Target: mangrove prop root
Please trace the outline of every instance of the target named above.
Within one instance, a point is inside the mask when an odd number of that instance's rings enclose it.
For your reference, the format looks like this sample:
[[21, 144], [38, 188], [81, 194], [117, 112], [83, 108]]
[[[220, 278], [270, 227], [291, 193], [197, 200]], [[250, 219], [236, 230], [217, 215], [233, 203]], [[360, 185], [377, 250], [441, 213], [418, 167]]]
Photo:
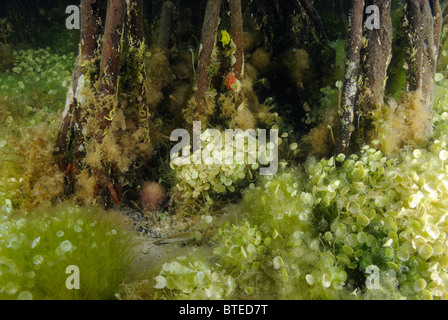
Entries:
[[241, 81], [244, 69], [244, 63], [243, 40], [243, 22], [241, 4], [241, 0], [229, 0], [230, 17], [230, 21], [231, 37], [234, 42], [236, 47], [235, 58], [235, 62], [233, 66], [233, 71], [237, 80]]
[[254, 18], [254, 22], [257, 29], [261, 30], [261, 33], [264, 34], [263, 41], [264, 46], [268, 52], [272, 53], [274, 40], [275, 29], [276, 21], [273, 14], [274, 12], [277, 13], [276, 7], [273, 1], [267, 0], [260, 0], [257, 5], [257, 10]]
[[[298, 85], [308, 93], [300, 99], [314, 104], [313, 102], [320, 93], [318, 88], [334, 84], [332, 77], [336, 56], [336, 51], [331, 44], [325, 32], [322, 20], [311, 0], [290, 0], [288, 1], [280, 1], [281, 12], [287, 17], [287, 24], [292, 42], [295, 49], [304, 49], [310, 56], [308, 80], [303, 88], [299, 80]], [[303, 72], [297, 71], [298, 75]], [[302, 100], [298, 103], [303, 104]]]
[[[406, 74], [408, 85], [408, 92], [417, 91], [421, 92], [421, 96], [422, 102], [426, 110], [431, 114], [433, 106], [435, 85], [435, 75], [437, 66], [438, 48], [441, 31], [440, 5], [437, 1], [415, 0], [407, 0], [405, 5], [404, 14], [404, 28], [406, 45], [405, 60], [408, 66]], [[425, 134], [427, 138], [430, 138], [432, 131], [432, 117], [429, 117], [424, 125], [427, 129]]]
[[163, 4], [161, 14], [157, 45], [158, 45], [159, 48], [163, 50], [167, 50], [169, 45], [169, 41], [171, 32], [172, 17], [171, 16], [174, 5], [171, 1], [165, 1]]
[[[241, 4], [241, 0], [229, 0], [230, 18], [230, 24], [231, 36], [236, 48], [236, 51], [234, 55], [235, 61], [232, 70], [234, 74], [236, 79], [241, 83], [244, 70], [244, 62], [243, 39], [243, 21]], [[242, 102], [241, 94], [237, 92], [235, 108], [238, 108]]]
[[93, 59], [98, 46], [99, 30], [100, 26], [98, 22], [99, 20], [101, 8], [103, 4], [103, 0], [81, 0], [81, 42], [80, 49], [75, 68], [73, 73], [66, 100], [66, 106], [62, 116], [62, 120], [60, 129], [58, 133], [54, 155], [61, 171], [65, 170], [69, 162], [68, 158], [69, 148], [73, 139], [72, 131], [82, 128], [74, 128], [74, 114], [78, 104], [77, 97], [77, 90], [79, 83], [79, 79], [82, 74], [82, 66], [85, 62]]
[[[108, 4], [106, 20], [104, 37], [101, 61], [100, 78], [100, 83], [99, 88], [100, 94], [112, 95], [115, 94], [118, 89], [118, 74], [120, 65], [121, 45], [126, 5], [125, 0], [109, 0]], [[107, 178], [105, 173], [101, 171], [95, 173], [98, 182], [102, 185], [106, 185], [117, 205], [119, 205], [118, 197], [116, 193], [113, 189], [109, 180], [113, 180], [114, 178], [111, 173]], [[105, 110], [104, 113], [100, 114], [101, 120], [100, 128], [105, 130], [110, 126], [110, 122], [105, 118], [112, 110]], [[102, 143], [102, 134], [100, 130], [100, 135], [94, 138], [100, 143]]]
[[442, 32], [443, 18], [441, 6], [439, 0], [429, 0], [430, 3], [432, 14], [434, 18], [434, 39], [435, 47], [439, 49], [440, 41], [442, 36]]
[[104, 92], [110, 94], [115, 94], [117, 87], [118, 73], [119, 71], [121, 50], [120, 50], [126, 5], [125, 0], [109, 0], [108, 4], [102, 52], [100, 74], [100, 92]]
[[197, 104], [195, 112], [196, 115], [202, 115], [206, 104], [205, 98], [210, 84], [210, 77], [208, 73], [208, 70], [211, 64], [213, 51], [216, 43], [220, 11], [222, 0], [208, 0], [207, 2], [205, 15], [201, 38], [201, 45], [199, 57], [197, 81], [197, 92], [196, 96]]
[[[290, 0], [286, 1], [280, 1], [280, 6], [282, 7], [282, 11], [286, 14], [293, 15], [289, 22], [289, 28], [293, 31], [296, 44], [304, 43], [304, 40], [308, 38], [308, 30], [309, 30], [313, 38], [310, 42], [314, 41], [324, 47], [331, 47], [330, 42], [327, 36], [320, 16], [310, 0]], [[307, 29], [302, 29], [305, 24]], [[301, 24], [305, 21], [304, 25]]]
[[320, 16], [310, 0], [300, 0], [298, 2], [308, 17], [311, 23], [312, 29], [312, 33], [315, 39], [326, 46], [330, 46], [330, 42], [325, 32], [324, 26]]
[[[120, 106], [118, 100], [120, 62], [124, 40], [124, 21], [127, 11], [127, 21], [129, 46], [136, 50], [129, 50], [129, 60], [141, 59], [144, 48], [143, 15], [143, 0], [109, 0], [107, 4], [105, 25], [101, 25], [101, 18], [104, 14], [103, 6], [104, 0], [82, 0], [81, 4], [82, 20], [80, 50], [67, 96], [66, 107], [63, 114], [62, 123], [55, 148], [54, 154], [61, 170], [65, 173], [65, 180], [64, 184], [66, 195], [73, 194], [76, 183], [82, 183], [78, 176], [82, 170], [88, 170], [90, 175], [97, 181], [93, 191], [94, 198], [101, 194], [106, 206], [110, 206], [114, 201], [119, 207], [121, 192], [120, 186], [116, 183], [120, 170], [113, 163], [114, 159], [101, 159], [101, 167], [90, 168], [85, 162], [87, 146], [91, 142], [100, 145], [104, 143], [104, 135], [111, 126], [111, 115], [115, 109]], [[90, 105], [82, 105], [83, 99], [77, 95], [82, 94], [84, 85], [89, 85], [98, 100], [107, 100], [111, 102], [104, 108], [95, 109], [93, 116], [98, 120], [96, 133], [88, 135], [83, 130], [85, 112]], [[135, 101], [128, 100], [129, 105], [141, 104], [144, 91], [143, 80], [139, 83], [134, 83], [134, 90], [138, 91]], [[100, 65], [99, 73], [92, 73], [93, 65], [97, 60]], [[92, 83], [98, 75], [98, 86], [84, 81], [87, 76]], [[138, 60], [137, 64], [141, 66], [142, 61]], [[102, 44], [101, 53], [98, 47]], [[101, 39], [103, 29], [105, 34]]]
[[362, 62], [362, 82], [360, 90], [358, 105], [358, 113], [366, 118], [370, 118], [371, 113], [375, 110], [378, 105], [383, 105], [384, 101], [384, 95], [387, 77], [387, 70], [391, 60], [392, 54], [392, 21], [390, 13], [391, 5], [391, 0], [368, 0], [365, 6], [373, 5], [377, 6], [380, 10], [381, 15], [380, 20], [380, 29], [372, 29], [364, 28], [364, 37], [366, 40], [361, 54], [366, 57]]
[[336, 154], [348, 154], [352, 133], [354, 129], [354, 112], [356, 104], [356, 99], [358, 91], [358, 78], [360, 62], [360, 54], [362, 42], [363, 18], [364, 4], [364, 0], [353, 0], [353, 6], [350, 12], [350, 19], [351, 23], [349, 27], [348, 44], [346, 63], [345, 74], [342, 89], [342, 95], [341, 104], [339, 112], [340, 116], [340, 121], [338, 139], [336, 150]]
[[422, 0], [407, 0], [405, 7], [405, 17], [404, 24], [407, 44], [406, 61], [408, 65], [407, 80], [409, 84], [408, 91], [414, 91], [422, 88], [423, 97], [428, 97], [431, 93], [434, 81], [435, 65], [437, 54], [434, 27], [434, 20], [429, 3]]
[[143, 0], [133, 0], [128, 7], [128, 19], [129, 33], [132, 38], [139, 41], [144, 41], [143, 12]]
[[130, 49], [127, 54], [127, 63], [133, 65], [132, 68], [137, 68], [139, 75], [132, 80], [131, 89], [135, 95], [128, 95], [128, 104], [134, 105], [135, 107], [140, 109], [139, 113], [136, 113], [132, 116], [135, 121], [139, 121], [138, 116], [145, 112], [145, 119], [148, 115], [149, 111], [143, 106], [145, 101], [144, 97], [146, 92], [145, 85], [146, 73], [145, 68], [144, 55], [141, 54], [146, 49], [145, 44], [145, 38], [143, 26], [143, 0], [135, 0], [130, 2], [127, 13], [129, 30], [127, 36]]

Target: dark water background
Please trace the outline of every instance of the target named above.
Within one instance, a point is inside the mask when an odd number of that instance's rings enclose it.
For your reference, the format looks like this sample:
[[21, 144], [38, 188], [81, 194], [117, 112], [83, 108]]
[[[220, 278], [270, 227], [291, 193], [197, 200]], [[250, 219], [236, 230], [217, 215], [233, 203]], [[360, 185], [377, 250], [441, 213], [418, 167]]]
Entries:
[[[65, 19], [69, 16], [64, 12], [68, 5], [80, 5], [79, 0], [6, 0], [1, 0], [0, 5], [0, 18], [7, 18], [15, 30], [11, 37], [11, 42], [18, 45], [39, 47], [46, 46], [58, 46], [65, 42], [77, 39], [78, 31], [66, 32], [65, 27]], [[313, 3], [323, 19], [330, 40], [334, 40], [340, 36], [346, 21], [351, 0], [317, 0]], [[180, 19], [191, 19], [194, 26], [195, 33], [190, 36], [199, 37], [202, 24], [206, 0], [172, 0], [181, 15]], [[158, 21], [160, 14], [160, 8], [165, 0], [144, 0], [144, 17], [147, 29], [149, 29], [149, 23]], [[256, 15], [259, 8], [259, 1], [242, 0], [243, 10], [249, 9], [252, 15]], [[277, 11], [281, 16], [276, 18], [278, 25], [273, 27], [280, 28], [284, 20], [281, 13]], [[279, 0], [266, 1], [278, 9]], [[191, 9], [192, 15], [183, 14], [187, 8]], [[72, 44], [71, 49], [76, 49], [76, 40]], [[395, 7], [402, 1], [393, 1]], [[274, 16], [277, 12], [271, 12]]]

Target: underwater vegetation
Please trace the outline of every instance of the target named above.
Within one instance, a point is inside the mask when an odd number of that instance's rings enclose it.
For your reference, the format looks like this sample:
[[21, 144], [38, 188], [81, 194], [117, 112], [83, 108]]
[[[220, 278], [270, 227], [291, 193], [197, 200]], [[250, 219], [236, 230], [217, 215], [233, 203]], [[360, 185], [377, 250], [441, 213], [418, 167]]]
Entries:
[[[445, 120], [447, 113], [448, 81], [440, 81], [436, 91], [434, 140], [426, 149], [408, 148], [395, 157], [387, 157], [376, 147], [365, 146], [359, 153], [348, 156], [341, 155], [321, 160], [311, 157], [304, 163], [303, 169], [285, 168], [279, 174], [262, 178], [243, 191], [243, 200], [229, 208], [208, 240], [212, 248], [212, 256], [194, 247], [191, 253], [163, 263], [153, 281], [153, 297], [167, 299], [345, 299], [447, 299], [448, 255], [446, 239], [448, 228], [446, 220], [448, 183], [446, 171], [448, 130]], [[369, 284], [366, 280], [373, 274], [376, 269], [378, 277]], [[212, 217], [207, 216], [208, 223], [212, 223]]]
[[[36, 124], [44, 120], [49, 115], [61, 109], [66, 93], [64, 88], [68, 87], [75, 58], [73, 53], [61, 55], [52, 52], [50, 48], [45, 48], [41, 49], [31, 49], [14, 51], [12, 55], [13, 57], [13, 63], [10, 68], [1, 74], [0, 81], [1, 116], [0, 121], [2, 129], [10, 127], [21, 126], [25, 127], [31, 124]], [[35, 123], [22, 123], [27, 120], [31, 120]]]
[[[63, 173], [58, 169], [52, 157], [54, 140], [57, 133], [57, 126], [59, 122], [60, 111], [63, 106], [66, 88], [70, 80], [70, 76], [74, 61], [74, 54], [60, 55], [52, 52], [50, 48], [21, 50], [14, 52], [14, 62], [11, 68], [0, 75], [0, 130], [1, 134], [0, 143], [1, 149], [0, 160], [0, 183], [3, 192], [9, 193], [8, 198], [16, 205], [20, 204], [23, 208], [32, 208], [39, 204], [50, 200], [62, 192]], [[43, 167], [48, 174], [43, 175]]]
[[[0, 237], [0, 299], [22, 299], [26, 300], [37, 299], [88, 299], [114, 299], [130, 264], [136, 256], [138, 242], [129, 225], [119, 212], [105, 212], [99, 209], [77, 207], [71, 204], [66, 204], [53, 207], [42, 207], [33, 211], [33, 215], [21, 216], [15, 215], [10, 200], [4, 200], [1, 208]], [[74, 265], [79, 268], [80, 276], [79, 290], [66, 290], [66, 268]]]
[[[425, 40], [439, 43], [439, 54], [414, 42], [414, 1], [383, 1], [385, 33], [369, 33], [357, 1], [326, 2], [312, 1], [114, 1], [109, 7], [103, 1], [81, 0], [82, 24], [79, 47], [65, 31], [57, 33], [42, 46], [21, 43], [25, 37], [16, 16], [0, 17], [0, 155], [0, 299], [200, 299], [389, 299], [448, 300], [448, 85], [447, 74], [448, 28], [437, 24], [448, 16], [446, 4], [418, 13], [430, 15], [425, 31], [438, 37]], [[226, 152], [243, 151], [243, 161], [215, 165], [214, 161], [224, 155], [212, 149], [211, 138], [200, 140], [202, 163], [193, 162], [199, 153], [170, 155], [172, 130], [183, 127], [189, 134], [195, 121], [201, 121], [203, 135], [207, 128], [218, 128], [222, 142], [226, 142], [225, 129], [278, 129], [278, 172], [270, 176], [259, 174], [260, 164], [251, 162], [259, 148], [274, 150], [274, 144], [261, 145], [255, 140], [236, 140]], [[68, 290], [68, 266], [79, 268], [80, 289]], [[385, 44], [379, 49], [371, 45], [381, 37]], [[347, 14], [353, 22], [348, 29]]]

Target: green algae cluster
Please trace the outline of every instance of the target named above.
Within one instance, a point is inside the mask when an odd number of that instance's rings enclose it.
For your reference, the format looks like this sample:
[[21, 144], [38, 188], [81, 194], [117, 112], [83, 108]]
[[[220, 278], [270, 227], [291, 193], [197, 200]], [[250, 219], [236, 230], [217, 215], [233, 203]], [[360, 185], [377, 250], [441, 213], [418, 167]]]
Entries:
[[52, 155], [60, 118], [59, 112], [63, 109], [67, 88], [70, 82], [74, 59], [74, 54], [57, 54], [51, 48], [37, 49], [17, 50], [13, 52], [14, 60], [12, 68], [0, 74], [0, 198], [9, 199], [15, 207], [33, 208], [37, 204], [49, 201], [61, 192], [62, 173], [58, 169], [52, 159]]
[[[88, 299], [114, 299], [125, 276], [128, 267], [135, 257], [138, 240], [119, 212], [106, 212], [100, 209], [78, 207], [69, 203], [53, 207], [40, 207], [27, 216], [15, 214], [10, 201], [2, 200], [0, 210], [0, 299]], [[66, 268], [73, 265], [79, 268], [80, 289], [68, 289], [65, 284], [70, 273], [66, 273]]]
[[157, 282], [154, 288], [159, 289], [165, 289], [165, 292], [156, 293], [155, 299], [193, 299], [197, 300], [220, 299], [227, 299], [231, 297], [235, 287], [235, 281], [233, 277], [222, 271], [216, 271], [214, 267], [211, 267], [204, 262], [199, 260], [194, 260], [188, 261], [186, 256], [180, 256], [174, 261], [165, 263], [162, 267], [162, 271], [154, 278]]
[[47, 119], [49, 115], [62, 109], [64, 105], [65, 96], [70, 83], [71, 75], [75, 60], [74, 53], [62, 54], [58, 54], [49, 48], [36, 49], [18, 50], [13, 51], [13, 63], [12, 67], [4, 72], [0, 73], [0, 123], [2, 128], [7, 128], [11, 129], [37, 124]]
[[[136, 255], [139, 242], [135, 232], [120, 212], [109, 212], [96, 208], [79, 207], [75, 203], [67, 202], [52, 206], [56, 197], [61, 195], [63, 174], [51, 159], [60, 117], [74, 64], [74, 54], [57, 54], [51, 48], [13, 51], [14, 61], [11, 68], [0, 74], [0, 249], [0, 299], [115, 299], [129, 267]], [[67, 290], [66, 281], [70, 274], [66, 273], [66, 268], [71, 265], [78, 266], [80, 274], [80, 289]]]
[[[347, 158], [342, 155], [319, 160], [310, 156], [303, 169], [289, 168], [271, 177], [260, 177], [255, 186], [244, 191], [242, 201], [229, 209], [228, 219], [215, 232], [209, 243], [213, 249], [213, 255], [199, 258], [195, 255], [176, 261], [176, 272], [167, 274], [165, 269], [173, 262], [167, 263], [156, 277], [156, 297], [175, 298], [201, 298], [200, 292], [208, 292], [208, 299], [233, 298], [316, 299], [447, 299], [448, 273], [448, 253], [446, 239], [448, 228], [446, 220], [448, 204], [447, 146], [448, 138], [448, 81], [440, 80], [436, 90], [434, 136], [427, 149], [405, 148], [398, 156], [385, 156], [378, 148], [378, 140]], [[215, 273], [217, 281], [198, 282], [197, 277], [201, 278], [204, 266]], [[221, 281], [227, 276], [232, 280]], [[202, 268], [191, 268], [199, 264]]]
[[[177, 257], [152, 266], [151, 276], [146, 279], [146, 294], [155, 299], [448, 299], [448, 259], [446, 238], [448, 203], [448, 81], [438, 74], [435, 104], [434, 135], [428, 147], [406, 146], [393, 154], [385, 144], [396, 131], [397, 120], [379, 123], [377, 129], [379, 138], [349, 157], [341, 155], [321, 159], [311, 156], [299, 167], [292, 161], [299, 151], [291, 130], [280, 130], [280, 170], [274, 177], [257, 176], [257, 165], [212, 165], [206, 164], [171, 167], [174, 191], [183, 198], [201, 205], [207, 203], [206, 227], [197, 226], [194, 244]], [[48, 170], [54, 163], [49, 162], [59, 112], [62, 108], [75, 58], [73, 54], [57, 54], [48, 49], [14, 51], [12, 67], [0, 74], [0, 256], [0, 299], [98, 299], [129, 298], [119, 285], [125, 280], [137, 248], [136, 236], [122, 220], [120, 214], [68, 203], [52, 207], [47, 206], [57, 195], [56, 181], [49, 178]], [[307, 115], [304, 124], [318, 123], [338, 101], [340, 92], [337, 86], [322, 88], [321, 109]], [[81, 273], [81, 290], [66, 290], [66, 268], [77, 264]], [[217, 218], [219, 209], [210, 203], [229, 204], [230, 194], [242, 193], [242, 199], [226, 207], [222, 218]], [[334, 43], [339, 55], [335, 79], [342, 79], [343, 40]], [[326, 123], [324, 127], [326, 137], [333, 134]], [[136, 68], [131, 70], [132, 80], [141, 70]], [[62, 173], [50, 175], [61, 180]], [[122, 84], [132, 86], [130, 78]], [[191, 214], [198, 208], [187, 208]], [[312, 144], [322, 135], [316, 135]]]
[[[249, 182], [254, 175], [254, 171], [259, 168], [254, 161], [248, 161], [248, 157], [241, 157], [241, 161], [237, 163], [233, 161], [233, 155], [236, 154], [236, 150], [245, 150], [240, 156], [247, 154], [253, 159], [257, 158], [256, 149], [248, 150], [248, 144], [254, 144], [254, 139], [248, 136], [249, 143], [245, 143], [245, 138], [240, 139], [230, 147], [219, 151], [214, 150], [214, 146], [221, 140], [220, 145], [224, 141], [228, 146], [232, 141], [233, 137], [230, 137], [230, 142], [223, 132], [215, 136], [211, 136], [207, 139], [202, 140], [201, 144], [201, 148], [193, 153], [188, 157], [177, 157], [175, 155], [170, 163], [170, 167], [175, 175], [173, 180], [175, 185], [174, 188], [175, 192], [186, 201], [190, 199], [205, 199], [210, 208], [216, 195], [236, 192], [236, 189], [240, 191], [249, 184]], [[231, 157], [230, 161], [224, 160]]]

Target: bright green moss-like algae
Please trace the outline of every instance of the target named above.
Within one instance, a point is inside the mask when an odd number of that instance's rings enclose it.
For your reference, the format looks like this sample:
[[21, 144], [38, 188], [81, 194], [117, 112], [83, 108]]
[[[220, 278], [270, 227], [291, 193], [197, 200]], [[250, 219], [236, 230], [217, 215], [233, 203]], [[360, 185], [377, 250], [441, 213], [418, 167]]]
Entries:
[[[257, 177], [255, 182], [247, 181], [242, 188], [242, 199], [226, 208], [222, 218], [210, 211], [203, 219], [207, 226], [195, 233], [196, 240], [204, 234], [203, 239], [185, 250], [177, 258], [164, 260], [152, 266], [148, 278], [128, 284], [126, 292], [121, 292], [119, 284], [123, 282], [136, 252], [136, 236], [123, 221], [120, 213], [106, 212], [100, 209], [78, 207], [70, 203], [50, 207], [48, 203], [52, 198], [42, 197], [55, 181], [37, 179], [29, 167], [15, 165], [11, 157], [1, 163], [0, 182], [0, 299], [52, 298], [57, 299], [102, 299], [146, 297], [160, 299], [401, 299], [447, 299], [448, 261], [446, 235], [448, 229], [446, 221], [448, 184], [447, 166], [448, 156], [448, 81], [440, 80], [436, 90], [434, 137], [426, 148], [407, 147], [391, 156], [381, 140], [393, 131], [394, 122], [382, 123], [377, 127], [379, 140], [346, 158], [341, 155], [322, 159], [310, 157], [299, 167], [285, 161], [277, 174], [271, 177]], [[38, 142], [43, 146], [51, 145], [56, 121], [46, 116], [62, 107], [60, 99], [49, 99], [65, 92], [69, 74], [63, 70], [71, 68], [72, 56], [58, 66], [57, 61], [65, 59], [46, 51], [41, 52], [42, 58], [39, 62], [32, 51], [18, 53], [14, 68], [2, 75], [2, 101], [14, 106], [0, 119], [7, 129], [0, 138], [2, 157], [8, 154], [23, 156], [14, 145], [14, 140], [29, 139], [36, 125], [49, 129], [45, 139]], [[83, 290], [60, 290], [68, 276], [64, 270], [69, 265], [77, 265], [83, 272]], [[41, 82], [42, 72], [46, 57], [54, 60], [55, 82]], [[254, 178], [242, 167], [239, 174], [218, 182], [229, 189], [239, 179]], [[26, 93], [34, 80], [43, 85], [43, 96], [29, 94], [37, 101], [29, 101]], [[32, 56], [38, 63], [31, 68], [20, 63]], [[21, 101], [10, 99], [22, 92], [25, 98]], [[206, 178], [210, 177], [205, 166], [202, 170]], [[30, 157], [37, 163], [44, 159]], [[204, 196], [199, 187], [197, 197]], [[55, 101], [48, 105], [42, 101]]]
[[[51, 158], [60, 114], [74, 62], [74, 56], [57, 54], [48, 49], [22, 50], [14, 53], [14, 66], [0, 75], [0, 124], [0, 299], [114, 299], [130, 265], [136, 255], [139, 242], [134, 230], [119, 212], [107, 212], [99, 208], [79, 207], [70, 202], [51, 206], [51, 201], [62, 193], [62, 175]], [[80, 290], [68, 290], [65, 286], [67, 277], [66, 268], [71, 265], [78, 266], [81, 276]]]
[[[12, 216], [10, 202], [6, 201], [1, 210], [2, 216], [0, 220], [0, 273], [0, 299], [114, 299], [125, 274], [137, 251], [138, 243], [134, 234], [119, 212], [106, 212], [100, 209], [86, 208], [81, 208], [68, 204], [51, 207], [42, 207], [33, 211], [32, 216]], [[67, 277], [66, 268], [73, 265], [78, 266], [80, 274], [80, 283], [79, 290], [68, 290], [65, 286]]]
[[439, 83], [436, 92], [434, 137], [427, 149], [406, 148], [397, 156], [386, 156], [374, 146], [365, 146], [359, 153], [346, 158], [341, 155], [320, 161], [312, 157], [307, 160], [303, 170], [289, 168], [272, 177], [260, 178], [257, 184], [245, 190], [242, 201], [228, 210], [228, 221], [224, 222], [210, 241], [214, 254], [208, 259], [194, 253], [164, 264], [155, 279], [155, 297], [170, 298], [212, 299], [229, 298], [322, 299], [447, 299], [448, 259], [446, 239], [448, 228], [446, 220], [448, 200], [447, 150], [448, 134], [446, 121], [448, 117], [448, 84], [445, 79]]

